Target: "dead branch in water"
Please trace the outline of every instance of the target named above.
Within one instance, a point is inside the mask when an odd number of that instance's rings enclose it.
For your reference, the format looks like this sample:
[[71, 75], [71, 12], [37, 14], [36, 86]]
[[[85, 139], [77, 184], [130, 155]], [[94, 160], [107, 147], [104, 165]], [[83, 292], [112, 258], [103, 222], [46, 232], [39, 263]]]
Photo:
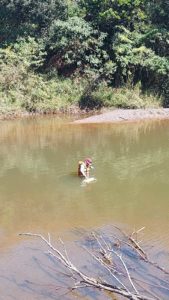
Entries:
[[[118, 243], [114, 243], [110, 238], [107, 241], [106, 237], [98, 233], [94, 232], [91, 235], [92, 240], [95, 242], [96, 248], [88, 249], [86, 246], [82, 248], [104, 269], [105, 274], [109, 273], [109, 278], [100, 279], [95, 276], [89, 276], [83, 272], [73, 264], [69, 256], [64, 243], [60, 238], [59, 241], [63, 248], [62, 252], [52, 244], [50, 234], [47, 239], [43, 235], [34, 233], [21, 233], [20, 236], [25, 236], [36, 237], [40, 239], [47, 245], [49, 249], [47, 252], [50, 256], [57, 260], [67, 271], [66, 275], [73, 280], [74, 284], [71, 288], [71, 290], [75, 290], [88, 287], [92, 287], [104, 291], [117, 294], [132, 300], [151, 300], [160, 299], [146, 287], [142, 287], [139, 283], [140, 280], [133, 275], [133, 271], [122, 250], [122, 246], [127, 245], [132, 252], [136, 252], [141, 260], [149, 263], [160, 270], [168, 274], [168, 272], [163, 270], [163, 268], [154, 263], [151, 262], [145, 252], [134, 238], [134, 235], [140, 231], [135, 232], [131, 235], [128, 236], [125, 232], [118, 228], [126, 239], [113, 236]], [[155, 287], [168, 289], [159, 284]], [[147, 286], [152, 286], [148, 282], [144, 281]], [[141, 292], [139, 291], [139, 287], [141, 287]]]
[[113, 226], [120, 231], [127, 240], [127, 244], [131, 247], [132, 247], [134, 251], [136, 251], [139, 256], [146, 262], [158, 269], [167, 275], [169, 275], [169, 271], [168, 271], [163, 267], [159, 266], [156, 262], [152, 261], [151, 260], [145, 252], [141, 247], [138, 242], [134, 239], [134, 235], [138, 233], [142, 230], [144, 229], [144, 227], [138, 230], [133, 232], [131, 235], [127, 235], [122, 229], [116, 226]]

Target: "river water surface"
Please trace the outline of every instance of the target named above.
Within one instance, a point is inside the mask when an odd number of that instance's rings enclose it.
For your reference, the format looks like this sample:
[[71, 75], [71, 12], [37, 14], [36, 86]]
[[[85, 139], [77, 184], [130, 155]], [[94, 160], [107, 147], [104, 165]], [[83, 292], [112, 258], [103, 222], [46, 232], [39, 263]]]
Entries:
[[[64, 240], [71, 241], [75, 239], [73, 231], [80, 228], [87, 230], [117, 224], [131, 230], [145, 227], [144, 234], [144, 240], [158, 249], [161, 253], [169, 251], [169, 237], [168, 233], [169, 225], [169, 121], [157, 121], [140, 123], [84, 125], [71, 124], [67, 121], [61, 121], [57, 118], [40, 118], [12, 121], [4, 121], [0, 123], [0, 235], [1, 239], [0, 250], [0, 283], [0, 299], [4, 300], [13, 299], [58, 299], [40, 289], [36, 290], [26, 285], [27, 280], [36, 281], [38, 276], [40, 282], [48, 282], [47, 274], [43, 274], [41, 265], [41, 273], [33, 266], [32, 257], [37, 257], [34, 251], [35, 244], [30, 240], [23, 240], [17, 236], [19, 232], [39, 232], [45, 234], [49, 232], [55, 237], [62, 236]], [[95, 167], [91, 174], [98, 180], [90, 184], [83, 185], [82, 180], [77, 177], [77, 168], [78, 162], [86, 157], [91, 157]]]

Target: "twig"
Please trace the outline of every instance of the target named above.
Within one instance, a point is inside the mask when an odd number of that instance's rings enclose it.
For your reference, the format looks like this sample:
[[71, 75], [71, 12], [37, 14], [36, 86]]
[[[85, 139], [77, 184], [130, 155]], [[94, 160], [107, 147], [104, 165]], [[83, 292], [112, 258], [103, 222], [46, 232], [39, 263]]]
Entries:
[[[144, 261], [150, 264], [156, 268], [160, 270], [166, 274], [169, 275], [169, 271], [165, 270], [166, 269], [160, 266], [156, 263], [150, 260], [147, 255], [144, 251], [138, 244], [134, 239], [129, 236], [122, 230], [116, 226], [113, 226], [117, 229], [132, 243], [135, 250], [142, 258]], [[143, 254], [145, 255], [142, 255]]]
[[120, 255], [115, 251], [113, 249], [109, 250], [112, 252], [119, 258], [123, 265], [125, 269], [129, 280], [133, 288], [137, 295], [138, 294], [139, 294], [131, 278], [130, 274], [126, 265], [121, 255]]
[[143, 295], [131, 293], [123, 289], [117, 287], [106, 282], [98, 280], [92, 277], [90, 277], [85, 274], [78, 269], [76, 267], [72, 262], [68, 259], [56, 248], [52, 245], [50, 241], [45, 238], [40, 234], [26, 233], [22, 233], [19, 235], [26, 236], [37, 237], [44, 241], [52, 251], [48, 251], [49, 254], [60, 262], [69, 270], [73, 271], [74, 274], [80, 277], [81, 281], [80, 279], [79, 285], [86, 285], [92, 287], [93, 287], [107, 291], [121, 295], [131, 300], [154, 300], [154, 298], [151, 298]]
[[[101, 253], [109, 263], [112, 263], [111, 258], [110, 252], [107, 252], [106, 250], [101, 243], [99, 239], [93, 231], [92, 234], [95, 239], [100, 247], [102, 251]], [[106, 242], [106, 241], [103, 240], [103, 241], [107, 248], [108, 248], [108, 246]], [[101, 236], [100, 237], [101, 239]]]
[[83, 247], [94, 259], [102, 264], [109, 272], [114, 278], [124, 289], [125, 290], [129, 293], [131, 292], [127, 289], [127, 288], [118, 278], [112, 271], [108, 265], [104, 263], [104, 262], [103, 260], [92, 253], [85, 247]]
[[146, 259], [148, 259], [147, 254], [145, 252], [135, 240], [131, 237], [133, 234], [130, 236], [129, 236], [121, 229], [116, 226], [114, 227], [116, 228], [130, 241], [132, 241], [130, 242], [134, 245], [135, 249], [139, 249], [137, 250], [142, 253]]
[[107, 250], [110, 252], [115, 254], [120, 260], [125, 269], [129, 280], [133, 288], [137, 295], [138, 294], [139, 294], [135, 286], [134, 285], [134, 284], [131, 278], [130, 274], [126, 265], [122, 257], [122, 255], [120, 255], [115, 251], [111, 248], [111, 250], [109, 247], [102, 236], [101, 237], [107, 247]]
[[[59, 240], [62, 245], [64, 249], [65, 254], [68, 262], [71, 263], [70, 260], [70, 258], [69, 257], [65, 246], [64, 243], [60, 237]], [[72, 277], [74, 280], [75, 282], [76, 278], [74, 278], [74, 275], [72, 270], [70, 270], [72, 275]]]
[[139, 250], [135, 248], [132, 244], [125, 241], [124, 241], [115, 235], [111, 235], [113, 234], [110, 235], [119, 241], [119, 242], [127, 245], [132, 248], [136, 253], [137, 251], [137, 253], [141, 258], [141, 259], [145, 260], [145, 257], [138, 251]]

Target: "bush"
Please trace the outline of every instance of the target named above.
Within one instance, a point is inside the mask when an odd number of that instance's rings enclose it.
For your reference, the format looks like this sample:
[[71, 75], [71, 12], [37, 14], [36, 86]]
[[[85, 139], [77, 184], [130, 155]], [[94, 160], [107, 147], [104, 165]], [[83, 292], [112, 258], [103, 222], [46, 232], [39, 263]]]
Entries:
[[56, 75], [49, 79], [47, 75], [37, 73], [36, 70], [43, 62], [45, 56], [45, 52], [42, 45], [36, 42], [35, 39], [29, 38], [26, 40], [20, 39], [12, 48], [10, 47], [0, 50], [0, 99], [1, 107], [9, 107], [9, 109], [23, 109], [29, 111], [35, 111], [56, 110], [63, 107], [69, 106], [73, 104], [77, 104], [83, 92], [85, 83], [82, 79], [81, 82], [75, 80], [59, 78]]
[[101, 106], [108, 107], [129, 108], [140, 108], [153, 107], [157, 107], [161, 106], [161, 99], [151, 95], [145, 94], [142, 93], [140, 88], [138, 84], [135, 88], [126, 88], [128, 87], [120, 88], [116, 89], [109, 86], [104, 82], [99, 86], [97, 90], [96, 90], [91, 94], [89, 99], [85, 101], [87, 108], [90, 103], [96, 103], [98, 107], [103, 107]]

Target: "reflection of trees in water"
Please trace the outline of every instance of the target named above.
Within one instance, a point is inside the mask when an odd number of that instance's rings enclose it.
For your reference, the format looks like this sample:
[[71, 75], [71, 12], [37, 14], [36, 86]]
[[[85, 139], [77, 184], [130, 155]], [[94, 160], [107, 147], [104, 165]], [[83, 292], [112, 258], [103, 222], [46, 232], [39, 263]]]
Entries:
[[[111, 220], [114, 216], [118, 219], [130, 220], [137, 222], [137, 217], [141, 219], [144, 212], [145, 199], [138, 201], [143, 193], [146, 183], [152, 185], [157, 182], [168, 183], [168, 172], [167, 168], [169, 157], [168, 147], [169, 141], [165, 123], [158, 122], [129, 124], [109, 125], [82, 125], [59, 124], [56, 119], [41, 119], [28, 121], [6, 122], [2, 124], [0, 135], [0, 165], [0, 179], [1, 187], [0, 194], [1, 224], [13, 232], [18, 226], [39, 226], [40, 223], [43, 228], [63, 228], [78, 224], [85, 224], [94, 225], [101, 217]], [[80, 188], [80, 181], [70, 173], [76, 170], [78, 160], [85, 158], [90, 155], [94, 160], [95, 168], [95, 174], [98, 179], [96, 191], [92, 185], [84, 189]], [[146, 207], [147, 213], [155, 213], [155, 208]], [[139, 210], [139, 215], [135, 216], [137, 210]], [[15, 222], [15, 229], [12, 227]]]
[[27, 172], [32, 174], [35, 178], [38, 176], [39, 170], [40, 170], [44, 172], [50, 171], [49, 170], [46, 159], [43, 155], [31, 155], [27, 152], [22, 152], [17, 149], [12, 148], [10, 152], [8, 147], [8, 150], [7, 150], [2, 151], [6, 154], [3, 155], [1, 150], [0, 152], [0, 160], [1, 166], [0, 173], [0, 177], [10, 170], [13, 169], [17, 168], [21, 173]]
[[[75, 162], [88, 156], [92, 156], [96, 161], [103, 162], [111, 162], [119, 161], [115, 164], [118, 172], [122, 173], [122, 164], [123, 166], [123, 171], [128, 168], [126, 159], [130, 153], [133, 157], [133, 161], [129, 157], [128, 164], [132, 164], [133, 168], [137, 168], [136, 164], [141, 165], [145, 158], [145, 164], [152, 161], [153, 163], [163, 159], [167, 154], [156, 142], [157, 138], [156, 129], [160, 129], [160, 133], [164, 135], [162, 126], [155, 122], [114, 125], [86, 125], [81, 126], [65, 124], [58, 124], [58, 119], [41, 119], [37, 120], [10, 122], [6, 122], [2, 123], [0, 135], [1, 148], [0, 149], [0, 157], [3, 162], [1, 165], [1, 174], [5, 171], [16, 166], [23, 171], [30, 171], [34, 172], [41, 168], [45, 170], [52, 169], [52, 164], [49, 164], [48, 149], [52, 157], [58, 160], [57, 164], [61, 163], [70, 166], [72, 161]], [[157, 148], [152, 150], [152, 144], [155, 141]], [[144, 150], [147, 152], [150, 148], [150, 153], [143, 154]], [[166, 142], [162, 147], [169, 146]]]
[[[100, 176], [101, 180], [104, 178], [105, 189], [110, 190], [113, 182], [121, 186], [126, 183], [129, 186], [128, 193], [133, 194], [139, 192], [151, 177], [151, 182], [160, 181], [164, 183], [168, 183], [168, 171], [167, 167], [169, 159], [169, 154], [168, 149], [169, 143], [168, 134], [166, 130], [165, 123], [154, 122], [119, 125], [86, 125], [81, 126], [66, 124], [58, 124], [58, 121], [54, 119], [39, 119], [41, 120], [24, 121], [4, 123], [2, 128], [0, 138], [1, 142], [0, 153], [0, 161], [1, 165], [0, 172], [0, 177], [3, 179], [6, 173], [6, 179], [5, 186], [8, 187], [8, 180], [12, 183], [16, 171], [16, 177], [27, 176], [27, 186], [36, 184], [32, 181], [35, 180], [38, 187], [43, 186], [43, 176], [50, 187], [55, 190], [54, 186], [58, 185], [61, 188], [65, 189], [66, 179], [69, 185], [69, 178], [72, 171], [76, 172], [77, 164], [78, 160], [83, 159], [87, 156], [91, 156], [94, 160], [96, 177]], [[132, 186], [133, 182], [137, 177], [138, 184]], [[15, 171], [11, 176], [10, 170]], [[68, 188], [67, 198], [70, 197]], [[100, 191], [102, 193], [101, 189], [103, 188], [101, 184]]]
[[39, 119], [27, 120], [2, 122], [1, 125], [0, 138], [0, 142], [8, 143], [8, 145], [16, 144], [21, 145], [26, 144], [27, 146], [31, 146], [31, 148], [41, 147], [45, 147], [50, 142], [54, 146], [59, 138], [63, 139], [63, 134], [69, 139], [65, 139], [65, 144], [80, 138], [84, 135], [84, 132], [87, 136], [93, 132], [99, 136], [103, 133], [108, 137], [112, 135], [112, 129], [115, 136], [122, 136], [128, 140], [130, 139], [136, 141], [141, 133], [147, 133], [158, 128], [160, 123], [161, 128], [163, 123], [159, 121], [153, 122], [144, 122], [120, 124], [117, 125], [113, 124], [100, 124], [80, 125], [68, 123], [59, 122], [58, 119], [53, 118], [49, 119]]
[[102, 167], [102, 172], [106, 173], [108, 169], [120, 179], [133, 179], [137, 176], [147, 175], [154, 169], [153, 175], [154, 179], [158, 178], [160, 169], [161, 178], [167, 180], [168, 169], [163, 166], [168, 165], [169, 155], [168, 149], [169, 141], [167, 131], [165, 131], [165, 123], [153, 122], [148, 122], [132, 124], [108, 125], [82, 125], [82, 126], [66, 124], [59, 124], [57, 120], [53, 119], [42, 119], [38, 120], [31, 120], [12, 122], [4, 122], [1, 128], [0, 139], [1, 144], [0, 151], [0, 159], [1, 165], [0, 172], [0, 176], [2, 176], [11, 169], [16, 169], [22, 173], [28, 173], [36, 179], [44, 172], [57, 175], [57, 173], [61, 175], [68, 174], [76, 170], [77, 162], [87, 156], [91, 156], [98, 170]]
[[166, 151], [161, 149], [157, 149], [152, 154], [151, 150], [147, 151], [147, 153], [139, 153], [134, 157], [128, 156], [130, 157], [124, 156], [121, 157], [113, 163], [113, 171], [119, 179], [124, 179], [128, 178], [129, 179], [134, 180], [137, 176], [145, 182], [145, 176], [149, 177], [151, 174], [151, 179], [156, 180], [156, 179], [160, 180], [160, 178], [165, 181], [168, 182], [169, 178], [167, 176], [168, 172], [168, 168], [167, 170], [166, 165], [169, 161], [169, 152]]

